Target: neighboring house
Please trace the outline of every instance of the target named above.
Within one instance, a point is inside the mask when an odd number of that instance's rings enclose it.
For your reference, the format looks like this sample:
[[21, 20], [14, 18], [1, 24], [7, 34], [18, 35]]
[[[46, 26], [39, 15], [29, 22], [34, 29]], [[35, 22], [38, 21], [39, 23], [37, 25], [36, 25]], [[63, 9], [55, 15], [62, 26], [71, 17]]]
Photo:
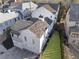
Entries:
[[50, 5], [46, 4], [42, 5], [42, 7], [40, 7], [41, 3], [40, 5], [39, 3], [39, 8], [32, 12], [32, 16], [33, 18], [37, 18], [41, 19], [42, 18], [43, 19], [47, 17], [49, 17], [47, 18], [54, 20], [52, 19], [57, 19], [57, 17], [59, 10], [59, 5], [57, 4], [56, 6], [54, 3], [54, 7], [52, 4], [52, 8]]
[[68, 43], [73, 44], [73, 46], [77, 45], [75, 46], [79, 48], [78, 44], [79, 46], [79, 4], [72, 4], [71, 3], [70, 8], [67, 14], [66, 18], [65, 27], [66, 33], [68, 37], [69, 41], [68, 39]]
[[73, 3], [79, 4], [79, 0], [71, 0], [72, 4]]
[[7, 28], [11, 26], [18, 20], [20, 20], [18, 13], [12, 12], [10, 13], [0, 13], [0, 34], [3, 34], [3, 31]]
[[9, 11], [17, 11], [19, 13], [21, 13], [19, 14], [23, 17], [25, 17], [31, 14], [29, 13], [33, 11], [38, 7], [38, 5], [32, 2], [24, 2], [22, 3], [12, 3], [10, 7], [9, 6]]
[[49, 36], [53, 28], [53, 26], [55, 22], [52, 22], [57, 19], [52, 20], [48, 18], [45, 18], [44, 21], [40, 20], [41, 19], [36, 19], [34, 18], [33, 20], [33, 17], [30, 21], [30, 19], [26, 21], [27, 20], [21, 21], [17, 21], [14, 26], [11, 27], [11, 35], [14, 45], [14, 46], [18, 47], [22, 49], [26, 49], [37, 54], [40, 54], [41, 53], [43, 48], [46, 43], [47, 39], [48, 41], [48, 36]]
[[10, 0], [0, 0], [0, 4], [4, 3]]
[[33, 2], [40, 3], [49, 3], [53, 4], [54, 3], [65, 2], [70, 2], [72, 0], [32, 0]]

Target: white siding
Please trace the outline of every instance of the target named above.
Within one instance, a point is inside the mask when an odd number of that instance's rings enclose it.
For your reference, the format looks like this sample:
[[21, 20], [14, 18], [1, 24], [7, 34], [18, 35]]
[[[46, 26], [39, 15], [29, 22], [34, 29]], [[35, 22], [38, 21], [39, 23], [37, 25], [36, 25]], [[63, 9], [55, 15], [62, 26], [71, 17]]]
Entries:
[[[37, 18], [39, 18], [40, 15], [44, 17], [43, 18], [47, 17], [51, 19], [54, 19], [55, 17], [55, 15], [43, 7], [41, 7], [37, 9], [32, 13], [32, 17]], [[52, 16], [52, 17], [51, 18], [51, 16]]]
[[[21, 35], [24, 35], [22, 36], [23, 40], [25, 35], [27, 39], [27, 41], [24, 40], [24, 48], [29, 50], [38, 54], [39, 52], [40, 41], [34, 33], [33, 34], [30, 30], [26, 30], [24, 31], [23, 31]], [[34, 43], [33, 45], [33, 41], [34, 39]]]
[[[29, 30], [24, 30], [20, 32], [21, 34], [19, 37], [20, 40], [23, 40], [20, 42], [15, 40], [14, 43], [14, 45], [20, 48], [23, 48], [33, 52], [39, 54], [39, 51], [40, 47], [39, 49], [40, 45], [40, 41], [34, 33], [33, 33]], [[25, 38], [24, 37], [26, 37], [26, 41]], [[34, 40], [34, 44], [33, 42]], [[16, 37], [16, 39], [17, 39], [17, 38]]]
[[45, 32], [40, 39], [40, 52], [41, 54], [42, 50], [44, 47], [48, 39], [48, 37], [50, 34], [53, 28], [54, 23], [52, 22], [51, 26], [50, 24], [49, 26]]

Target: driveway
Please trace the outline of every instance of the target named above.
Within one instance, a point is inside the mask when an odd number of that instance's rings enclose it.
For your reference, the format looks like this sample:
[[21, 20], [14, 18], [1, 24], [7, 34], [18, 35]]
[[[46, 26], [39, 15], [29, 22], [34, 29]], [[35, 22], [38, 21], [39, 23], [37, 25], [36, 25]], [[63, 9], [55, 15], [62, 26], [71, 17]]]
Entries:
[[34, 54], [26, 50], [22, 50], [16, 47], [10, 48], [12, 49], [6, 50], [1, 44], [0, 47], [0, 51], [1, 55], [0, 53], [0, 59], [24, 59], [34, 57], [37, 55], [35, 54]]

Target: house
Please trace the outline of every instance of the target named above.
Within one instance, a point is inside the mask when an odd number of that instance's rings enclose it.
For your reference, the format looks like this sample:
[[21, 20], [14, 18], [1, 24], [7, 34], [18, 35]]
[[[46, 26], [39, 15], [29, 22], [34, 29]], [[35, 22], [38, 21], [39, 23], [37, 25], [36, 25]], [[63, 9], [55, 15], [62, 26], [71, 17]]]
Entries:
[[20, 20], [18, 13], [12, 12], [8, 13], [0, 13], [0, 34], [3, 34], [3, 31], [5, 31], [5, 29], [11, 26], [18, 20]]
[[21, 49], [26, 49], [37, 54], [39, 54], [43, 51], [42, 50], [48, 39], [49, 34], [50, 36], [51, 31], [53, 28], [54, 23], [56, 23], [53, 21], [57, 19], [52, 20], [48, 18], [44, 18], [46, 19], [44, 21], [36, 18], [32, 18], [28, 20], [25, 20], [17, 21], [14, 26], [11, 27], [11, 35], [14, 45], [15, 46], [20, 48]]
[[78, 47], [79, 43], [79, 4], [72, 4], [71, 3], [70, 8], [67, 14], [66, 18], [65, 27], [66, 33], [68, 37], [68, 43], [71, 44], [73, 44], [71, 45], [75, 47], [75, 45], [78, 49], [79, 45]]
[[69, 2], [73, 0], [32, 0], [33, 2], [40, 3], [51, 3], [52, 4], [61, 2], [65, 3], [63, 2]]
[[29, 13], [33, 11], [38, 7], [38, 5], [32, 2], [28, 2], [16, 3], [14, 2], [13, 4], [12, 2], [9, 8], [10, 13], [11, 11], [15, 11], [19, 13], [22, 17], [25, 17], [31, 14]]
[[79, 0], [72, 0], [72, 3], [79, 4]]
[[0, 4], [4, 3], [10, 0], [0, 0]]
[[47, 18], [54, 20], [52, 19], [57, 19], [57, 17], [59, 10], [59, 5], [57, 4], [58, 5], [54, 4], [54, 7], [52, 4], [52, 8], [50, 5], [46, 4], [45, 4], [40, 7], [41, 4], [39, 4], [39, 8], [38, 8], [34, 11], [32, 13], [32, 17], [35, 18], [43, 19], [47, 17], [49, 17]]

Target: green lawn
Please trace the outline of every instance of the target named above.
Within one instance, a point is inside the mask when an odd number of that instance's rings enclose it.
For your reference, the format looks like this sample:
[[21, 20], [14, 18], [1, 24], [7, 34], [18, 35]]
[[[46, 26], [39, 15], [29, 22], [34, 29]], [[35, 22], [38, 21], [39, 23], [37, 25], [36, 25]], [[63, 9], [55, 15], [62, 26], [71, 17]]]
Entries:
[[41, 53], [40, 59], [61, 59], [61, 53], [60, 42], [59, 33], [58, 32], [54, 32], [53, 36], [51, 37], [48, 43], [46, 48], [43, 53], [42, 55]]

